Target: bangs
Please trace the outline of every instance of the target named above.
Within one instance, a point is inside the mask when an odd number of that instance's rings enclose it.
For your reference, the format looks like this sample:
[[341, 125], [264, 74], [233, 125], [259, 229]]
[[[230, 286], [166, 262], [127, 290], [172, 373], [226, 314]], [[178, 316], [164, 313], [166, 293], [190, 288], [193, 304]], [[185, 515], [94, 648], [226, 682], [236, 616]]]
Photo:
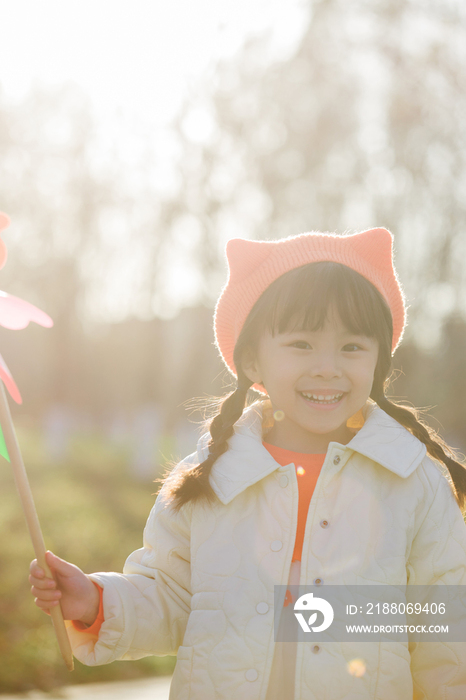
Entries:
[[349, 333], [379, 338], [381, 334], [385, 335], [387, 330], [387, 322], [392, 329], [391, 311], [382, 296], [374, 286], [360, 274], [344, 265], [328, 261], [308, 264], [285, 273], [273, 283], [266, 292], [271, 303], [267, 304], [265, 323], [271, 334], [299, 331], [318, 331], [323, 329], [331, 311], [337, 312], [343, 324]]

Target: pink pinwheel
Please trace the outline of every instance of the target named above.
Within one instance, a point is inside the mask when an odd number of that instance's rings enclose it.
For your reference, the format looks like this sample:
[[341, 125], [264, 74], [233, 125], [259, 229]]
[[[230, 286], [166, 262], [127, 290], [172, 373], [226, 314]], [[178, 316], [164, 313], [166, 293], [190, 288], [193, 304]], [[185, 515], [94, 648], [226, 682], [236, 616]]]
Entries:
[[[3, 385], [0, 380], [0, 454], [11, 463], [16, 484], [27, 523], [38, 563], [45, 572], [47, 577], [53, 577], [45, 558], [46, 549], [33, 498], [16, 435]], [[53, 323], [51, 318], [45, 313], [28, 302], [0, 291], [0, 326], [15, 330], [25, 328], [31, 320], [45, 327], [51, 327]], [[73, 670], [73, 656], [60, 605], [50, 611], [60, 650], [69, 670]], [[0, 378], [7, 388], [12, 398], [18, 403], [23, 403], [20, 394], [11, 374], [2, 357], [0, 355]], [[7, 250], [3, 241], [0, 237], [0, 270], [4, 265], [7, 258]], [[9, 217], [0, 211], [0, 232], [8, 226], [10, 222]]]
[[[6, 328], [14, 330], [23, 329], [32, 321], [44, 327], [51, 327], [53, 323], [52, 319], [44, 312], [28, 302], [14, 296], [10, 295], [3, 291], [0, 291], [0, 325]], [[21, 404], [22, 401], [20, 393], [8, 368], [0, 354], [0, 378], [4, 383], [9, 393], [16, 403]], [[5, 244], [0, 237], [0, 270], [5, 265], [7, 258], [7, 250]], [[8, 227], [10, 223], [9, 217], [0, 211], [0, 232]]]

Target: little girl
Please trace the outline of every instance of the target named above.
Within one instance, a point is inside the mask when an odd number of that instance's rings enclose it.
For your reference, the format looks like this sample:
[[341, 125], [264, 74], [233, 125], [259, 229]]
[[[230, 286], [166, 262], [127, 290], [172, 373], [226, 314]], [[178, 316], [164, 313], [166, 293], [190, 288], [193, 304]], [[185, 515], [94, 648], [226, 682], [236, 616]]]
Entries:
[[[75, 655], [83, 664], [96, 665], [153, 655], [178, 655], [170, 692], [170, 700], [432, 700], [466, 698], [466, 642], [275, 642], [275, 585], [280, 587], [279, 617], [292, 600], [287, 585], [304, 584], [317, 588], [323, 584], [466, 585], [466, 527], [462, 515], [466, 486], [466, 471], [433, 431], [418, 420], [416, 410], [395, 404], [386, 397], [392, 355], [401, 340], [406, 321], [404, 297], [392, 263], [392, 235], [383, 228], [346, 236], [310, 233], [273, 241], [230, 240], [226, 246], [230, 275], [217, 304], [214, 322], [217, 347], [227, 367], [237, 377], [237, 388], [227, 396], [195, 451], [167, 474], [145, 527], [143, 547], [128, 556], [123, 573], [88, 574], [48, 552], [46, 557], [57, 582], [47, 579], [35, 560], [31, 563], [30, 580], [37, 605], [46, 612], [60, 601]], [[245, 408], [250, 387], [263, 397]]]

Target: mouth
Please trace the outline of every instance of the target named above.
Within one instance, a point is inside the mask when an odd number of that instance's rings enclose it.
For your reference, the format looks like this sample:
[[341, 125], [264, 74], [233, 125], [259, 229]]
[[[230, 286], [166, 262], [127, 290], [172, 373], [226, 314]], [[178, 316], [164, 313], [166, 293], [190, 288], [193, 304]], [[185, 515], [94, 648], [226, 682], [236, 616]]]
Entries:
[[336, 393], [332, 395], [328, 394], [326, 395], [316, 394], [309, 392], [298, 392], [307, 402], [313, 404], [323, 406], [333, 406], [339, 404], [343, 398], [347, 394], [344, 392]]

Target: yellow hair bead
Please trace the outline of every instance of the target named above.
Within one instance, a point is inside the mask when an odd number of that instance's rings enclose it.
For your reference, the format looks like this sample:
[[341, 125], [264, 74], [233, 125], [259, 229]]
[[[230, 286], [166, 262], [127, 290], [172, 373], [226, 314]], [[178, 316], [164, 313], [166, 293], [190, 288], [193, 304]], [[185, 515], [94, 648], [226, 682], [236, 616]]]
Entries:
[[359, 430], [363, 426], [365, 421], [364, 414], [362, 409], [361, 409], [349, 418], [346, 423], [346, 426], [351, 429]]

